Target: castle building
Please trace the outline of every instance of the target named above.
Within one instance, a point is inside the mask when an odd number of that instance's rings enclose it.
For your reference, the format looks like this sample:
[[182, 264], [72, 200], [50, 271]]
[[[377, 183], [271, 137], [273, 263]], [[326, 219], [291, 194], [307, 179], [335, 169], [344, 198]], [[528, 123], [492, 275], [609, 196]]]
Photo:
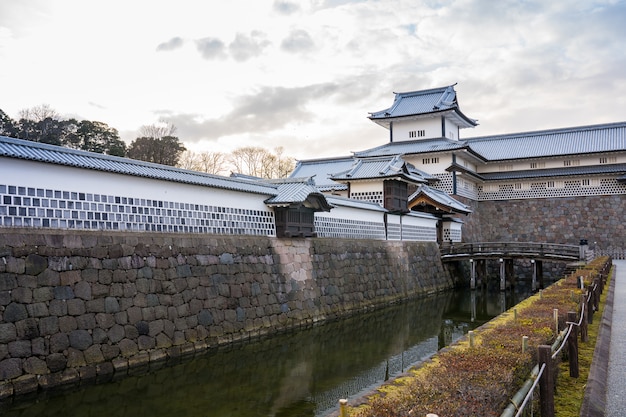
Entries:
[[299, 161], [288, 179], [268, 180], [238, 175], [227, 177], [213, 175], [0, 136], [0, 227], [16, 227], [257, 235], [273, 237], [317, 237], [451, 242], [468, 241], [528, 241], [576, 244], [584, 237], [606, 246], [626, 246], [626, 122], [462, 139], [461, 131], [478, 125], [460, 110], [454, 85], [426, 90], [396, 93], [390, 108], [370, 113], [369, 119], [389, 131], [382, 145], [345, 156]]
[[[454, 85], [426, 90], [397, 93], [390, 108], [370, 113], [369, 119], [389, 130], [388, 141], [382, 145], [355, 153], [349, 157], [298, 161], [293, 176], [313, 176], [318, 187], [323, 192], [342, 195], [349, 198], [381, 203], [388, 199], [387, 189], [371, 175], [368, 182], [356, 182], [354, 177], [344, 174], [355, 167], [380, 158], [401, 158], [407, 168], [420, 174], [425, 181], [411, 189], [406, 204], [407, 209], [435, 214], [444, 222], [453, 219], [461, 220], [482, 202], [570, 198], [597, 196], [617, 196], [622, 205], [626, 194], [626, 122], [462, 139], [461, 130], [477, 126], [477, 121], [466, 116], [460, 109]], [[445, 229], [439, 231], [438, 240], [461, 240], [458, 227], [452, 230], [449, 222]]]

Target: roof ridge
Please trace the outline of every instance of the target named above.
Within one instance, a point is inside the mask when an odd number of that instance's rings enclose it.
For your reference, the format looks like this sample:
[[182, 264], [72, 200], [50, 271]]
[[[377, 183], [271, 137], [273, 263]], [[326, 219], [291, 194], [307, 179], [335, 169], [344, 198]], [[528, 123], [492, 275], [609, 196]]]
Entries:
[[464, 138], [465, 141], [470, 142], [483, 140], [502, 139], [518, 137], [540, 136], [541, 135], [562, 133], [575, 132], [603, 129], [614, 127], [626, 127], [626, 121], [620, 122], [613, 122], [589, 125], [584, 125], [572, 127], [554, 128], [540, 130], [501, 134], [481, 136], [471, 137]]

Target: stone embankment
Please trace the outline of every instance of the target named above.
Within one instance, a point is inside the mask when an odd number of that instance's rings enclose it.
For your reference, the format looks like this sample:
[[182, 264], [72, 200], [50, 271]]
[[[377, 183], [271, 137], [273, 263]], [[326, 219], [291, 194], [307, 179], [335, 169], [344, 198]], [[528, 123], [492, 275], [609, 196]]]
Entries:
[[14, 229], [3, 229], [0, 235], [0, 398], [125, 372], [134, 367], [202, 351], [208, 348], [311, 324], [408, 298], [449, 288], [454, 284], [444, 270], [436, 243], [343, 240], [339, 239], [278, 239], [265, 237], [174, 235], [147, 233], [117, 233]]

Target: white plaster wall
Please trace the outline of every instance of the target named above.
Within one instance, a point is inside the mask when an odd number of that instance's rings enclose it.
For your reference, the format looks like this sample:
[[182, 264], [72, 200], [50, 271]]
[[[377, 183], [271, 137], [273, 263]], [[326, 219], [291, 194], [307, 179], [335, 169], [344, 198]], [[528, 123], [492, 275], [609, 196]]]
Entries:
[[[437, 138], [441, 137], [441, 132], [442, 128], [441, 123], [441, 117], [434, 117], [432, 118], [420, 119], [416, 120], [396, 121], [393, 125], [393, 132], [392, 134], [394, 142], [409, 141], [419, 140], [422, 139]], [[423, 137], [409, 138], [409, 131], [417, 131], [419, 130], [425, 130], [425, 136]]]
[[316, 212], [315, 217], [325, 218], [324, 217], [350, 220], [368, 222], [384, 222], [384, 211], [366, 210], [343, 206], [336, 206], [329, 212]]
[[31, 161], [0, 157], [0, 183], [10, 185], [59, 190], [86, 193], [101, 194], [158, 200], [241, 208], [255, 210], [270, 211], [263, 201], [269, 196], [194, 185], [91, 170]]
[[359, 182], [354, 182], [350, 184], [350, 193], [373, 192], [383, 192], [383, 181], [357, 181]]

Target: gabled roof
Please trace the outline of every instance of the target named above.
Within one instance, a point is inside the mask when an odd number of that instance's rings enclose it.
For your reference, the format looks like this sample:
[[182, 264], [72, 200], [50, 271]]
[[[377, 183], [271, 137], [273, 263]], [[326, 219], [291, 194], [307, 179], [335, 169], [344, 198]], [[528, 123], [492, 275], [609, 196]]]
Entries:
[[304, 206], [320, 211], [330, 211], [333, 206], [329, 204], [325, 196], [318, 190], [310, 179], [304, 179], [300, 181], [296, 179], [286, 179], [284, 180], [270, 180], [271, 183], [276, 184], [278, 193], [274, 196], [264, 201], [269, 207]]
[[363, 157], [386, 156], [396, 155], [400, 154], [405, 155], [462, 150], [467, 148], [465, 141], [458, 141], [445, 138], [437, 138], [435, 139], [429, 139], [409, 141], [391, 142], [385, 144], [377, 147], [353, 153], [357, 157]]
[[414, 118], [422, 116], [431, 116], [437, 114], [446, 114], [447, 117], [455, 121], [460, 128], [473, 127], [477, 125], [476, 121], [465, 116], [459, 109], [456, 93], [454, 89], [454, 85], [449, 86], [418, 91], [399, 93], [395, 93], [395, 100], [390, 108], [375, 112], [371, 112], [369, 118], [373, 121], [384, 127], [389, 128], [389, 122], [397, 119], [408, 118]]
[[423, 183], [427, 181], [414, 166], [405, 162], [399, 154], [394, 156], [389, 156], [366, 158], [357, 158], [349, 169], [332, 175], [331, 179], [340, 182], [345, 182], [357, 180], [364, 180], [394, 178], [401, 178], [410, 183]]
[[341, 157], [325, 159], [320, 159], [302, 160], [297, 162], [293, 172], [290, 174], [290, 178], [301, 177], [312, 177], [316, 186], [320, 191], [341, 190], [347, 190], [347, 185], [336, 182], [331, 179], [332, 174], [350, 169], [354, 162], [354, 157], [348, 156], [346, 157]]
[[446, 193], [442, 191], [432, 188], [426, 185], [422, 185], [409, 197], [408, 202], [409, 207], [422, 206], [429, 205], [443, 212], [452, 213], [468, 214], [473, 211], [466, 205], [456, 200]]
[[491, 136], [468, 138], [464, 141], [470, 150], [481, 155], [488, 161], [496, 161], [585, 154], [618, 151], [626, 151], [626, 122], [556, 129]]
[[387, 212], [388, 210], [384, 208], [380, 205], [376, 203], [368, 201], [359, 200], [351, 199], [343, 197], [336, 196], [326, 195], [326, 198], [332, 206], [342, 206], [346, 207], [357, 208], [365, 210], [377, 211], [382, 212]]

